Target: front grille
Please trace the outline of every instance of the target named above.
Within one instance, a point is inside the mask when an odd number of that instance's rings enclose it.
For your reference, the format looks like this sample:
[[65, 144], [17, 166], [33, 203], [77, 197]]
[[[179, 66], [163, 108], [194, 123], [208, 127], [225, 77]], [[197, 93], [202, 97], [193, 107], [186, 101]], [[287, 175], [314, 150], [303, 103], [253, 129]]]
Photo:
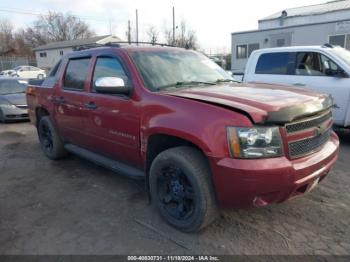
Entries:
[[330, 111], [326, 113], [318, 116], [297, 122], [289, 124], [286, 125], [286, 130], [287, 134], [288, 134], [304, 130], [309, 128], [316, 127], [323, 123], [332, 117], [332, 115], [331, 111]]
[[310, 138], [304, 139], [299, 141], [289, 142], [289, 153], [290, 157], [294, 158], [310, 154], [314, 152], [327, 142], [330, 138], [331, 133], [332, 129], [330, 128], [322, 134], [320, 134], [317, 136]]
[[30, 116], [27, 114], [21, 114], [19, 115], [6, 115], [6, 118], [10, 118], [14, 119], [19, 118], [27, 118]]

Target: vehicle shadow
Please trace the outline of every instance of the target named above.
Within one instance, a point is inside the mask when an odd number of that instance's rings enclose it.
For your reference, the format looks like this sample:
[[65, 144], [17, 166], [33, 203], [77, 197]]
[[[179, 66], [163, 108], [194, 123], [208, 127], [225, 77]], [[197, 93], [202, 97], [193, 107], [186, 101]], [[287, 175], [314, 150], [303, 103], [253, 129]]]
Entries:
[[338, 131], [340, 132], [336, 132], [339, 138], [341, 146], [342, 145], [350, 145], [350, 131]]
[[17, 120], [2, 122], [0, 122], [0, 127], [12, 126], [20, 124], [29, 123], [30, 123], [30, 122], [29, 118], [28, 120]]

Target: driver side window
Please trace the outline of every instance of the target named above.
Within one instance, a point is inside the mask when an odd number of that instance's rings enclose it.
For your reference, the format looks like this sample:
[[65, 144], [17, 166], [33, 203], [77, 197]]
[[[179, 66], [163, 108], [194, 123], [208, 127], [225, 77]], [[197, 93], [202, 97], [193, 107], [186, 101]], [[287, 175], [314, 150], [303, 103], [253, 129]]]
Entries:
[[332, 72], [337, 72], [342, 69], [334, 62], [328, 57], [322, 54], [315, 52], [299, 52], [296, 56], [296, 65], [295, 74], [302, 76], [333, 76]]
[[96, 93], [95, 87], [95, 83], [98, 78], [105, 77], [116, 77], [120, 78], [124, 80], [125, 85], [128, 85], [128, 78], [121, 64], [118, 59], [109, 57], [99, 57], [101, 58], [97, 58], [93, 76], [92, 91]]
[[322, 65], [319, 54], [315, 52], [298, 52], [296, 58], [296, 75], [309, 76], [325, 76], [324, 69], [323, 71]]

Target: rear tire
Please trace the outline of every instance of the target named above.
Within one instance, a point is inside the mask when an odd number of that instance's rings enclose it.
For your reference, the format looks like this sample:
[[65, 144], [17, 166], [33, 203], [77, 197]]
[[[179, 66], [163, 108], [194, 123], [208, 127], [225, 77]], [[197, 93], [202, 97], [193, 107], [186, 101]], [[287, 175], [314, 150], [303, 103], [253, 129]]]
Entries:
[[44, 75], [42, 74], [38, 74], [37, 77], [38, 80], [40, 80], [44, 79]]
[[201, 152], [194, 148], [183, 146], [166, 150], [159, 154], [154, 160], [150, 169], [150, 190], [153, 204], [158, 208], [161, 214], [169, 224], [184, 232], [196, 232], [213, 222], [218, 214], [215, 200], [215, 196], [211, 179], [211, 173], [207, 161]]
[[64, 149], [64, 145], [60, 138], [49, 117], [45, 116], [41, 118], [40, 119], [38, 126], [38, 134], [42, 149], [47, 157], [53, 160], [55, 160], [60, 159], [64, 157], [68, 154], [66, 150]]

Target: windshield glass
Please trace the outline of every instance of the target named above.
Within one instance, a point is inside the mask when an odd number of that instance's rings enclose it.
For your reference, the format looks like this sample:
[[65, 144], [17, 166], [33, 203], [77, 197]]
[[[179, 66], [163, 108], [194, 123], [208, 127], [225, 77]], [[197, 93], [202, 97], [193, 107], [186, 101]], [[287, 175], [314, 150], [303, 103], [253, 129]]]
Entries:
[[340, 47], [337, 47], [330, 49], [330, 52], [337, 56], [338, 57], [342, 60], [348, 65], [350, 66], [350, 51], [349, 51], [345, 49]]
[[223, 81], [234, 81], [232, 77], [219, 66], [215, 63], [205, 56], [194, 51], [180, 50], [157, 50], [144, 52], [136, 51], [131, 53], [131, 56], [142, 77], [147, 88], [152, 91], [159, 91], [167, 89], [171, 87], [190, 86], [196, 85], [200, 86], [204, 86]]
[[25, 93], [27, 84], [27, 82], [20, 80], [0, 80], [0, 95], [10, 94], [21, 93]]

